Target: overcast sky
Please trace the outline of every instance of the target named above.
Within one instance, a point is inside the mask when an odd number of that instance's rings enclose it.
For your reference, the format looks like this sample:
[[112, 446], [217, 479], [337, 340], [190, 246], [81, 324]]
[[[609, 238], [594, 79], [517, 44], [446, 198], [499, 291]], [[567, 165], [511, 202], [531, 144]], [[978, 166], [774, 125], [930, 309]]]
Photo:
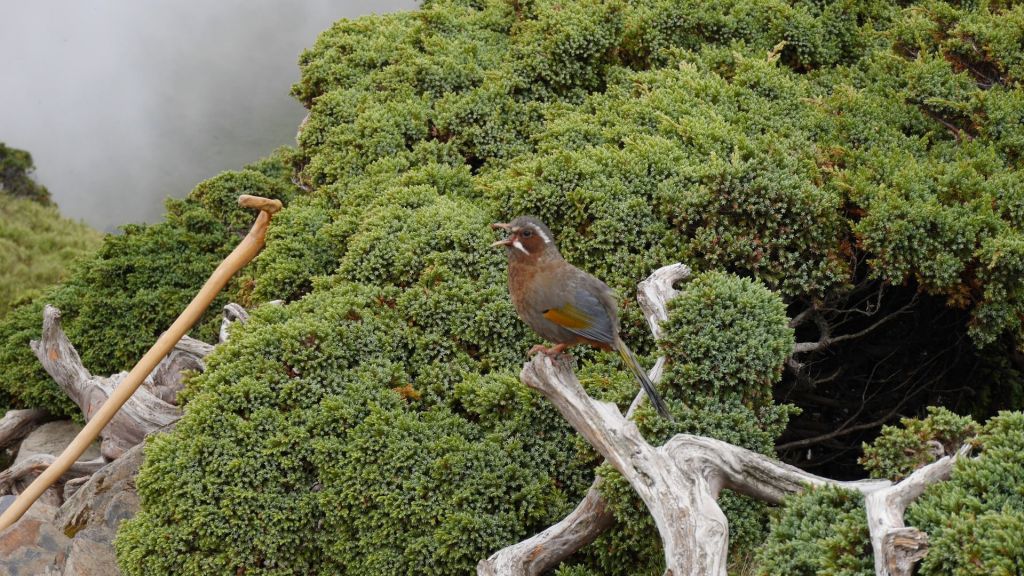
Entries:
[[309, 0], [298, 2], [271, 0], [0, 0], [0, 141], [33, 153], [37, 180], [47, 186], [64, 214], [110, 232], [125, 223], [160, 220], [166, 196], [182, 197], [199, 181], [263, 157], [281, 144], [291, 144], [305, 110], [289, 96], [290, 85], [298, 78], [297, 58], [334, 20], [372, 13], [416, 8], [416, 0]]

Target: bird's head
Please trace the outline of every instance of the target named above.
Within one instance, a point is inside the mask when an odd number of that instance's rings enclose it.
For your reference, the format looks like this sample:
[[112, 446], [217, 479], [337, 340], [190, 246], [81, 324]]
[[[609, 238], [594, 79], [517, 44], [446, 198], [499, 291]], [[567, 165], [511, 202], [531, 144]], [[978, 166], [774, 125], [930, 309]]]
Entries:
[[492, 246], [504, 246], [508, 253], [510, 261], [533, 262], [544, 259], [560, 256], [552, 234], [545, 224], [535, 217], [529, 216], [521, 216], [508, 223], [495, 223], [491, 225], [492, 229], [508, 231], [507, 237], [492, 244]]

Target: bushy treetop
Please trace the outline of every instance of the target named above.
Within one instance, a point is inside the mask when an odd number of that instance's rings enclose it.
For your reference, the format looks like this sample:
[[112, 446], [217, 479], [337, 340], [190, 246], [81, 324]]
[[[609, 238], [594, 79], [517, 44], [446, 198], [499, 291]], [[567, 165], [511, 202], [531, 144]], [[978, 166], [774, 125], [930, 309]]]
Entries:
[[14, 197], [25, 198], [46, 205], [51, 203], [49, 191], [43, 186], [32, 179], [32, 173], [35, 168], [31, 154], [26, 151], [10, 147], [0, 141], [0, 191]]

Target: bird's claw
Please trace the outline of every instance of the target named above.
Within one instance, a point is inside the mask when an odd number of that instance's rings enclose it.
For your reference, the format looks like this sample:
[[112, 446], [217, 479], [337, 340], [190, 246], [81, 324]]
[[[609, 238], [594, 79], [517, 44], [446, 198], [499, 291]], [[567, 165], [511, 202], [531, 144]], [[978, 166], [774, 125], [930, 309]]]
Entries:
[[539, 344], [532, 347], [528, 352], [528, 356], [532, 357], [539, 353], [543, 353], [547, 356], [552, 356], [558, 353], [551, 351], [555, 348], [549, 348]]
[[537, 353], [542, 354], [557, 366], [572, 367], [575, 361], [574, 357], [569, 353], [564, 351], [566, 346], [554, 346], [549, 348], [542, 345], [535, 345], [528, 351], [529, 357], [534, 357]]
[[561, 355], [568, 355], [563, 353], [567, 346], [564, 344], [557, 344], [551, 347], [546, 347], [540, 344], [539, 344], [532, 347], [528, 352], [528, 356], [532, 357], [539, 353], [541, 353], [551, 358], [557, 357]]

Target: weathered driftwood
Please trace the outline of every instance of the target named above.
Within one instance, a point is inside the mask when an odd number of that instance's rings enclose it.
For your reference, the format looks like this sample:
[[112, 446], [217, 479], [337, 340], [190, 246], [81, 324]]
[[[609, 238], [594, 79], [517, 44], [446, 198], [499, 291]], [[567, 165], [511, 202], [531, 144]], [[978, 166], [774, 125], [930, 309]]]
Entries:
[[[201, 371], [205, 369], [204, 357], [214, 349], [213, 345], [185, 336], [144, 381], [140, 389], [103, 431], [101, 447], [102, 459], [76, 462], [59, 480], [63, 485], [63, 497], [59, 486], [48, 491], [50, 504], [58, 505], [77, 490], [104, 463], [117, 458], [127, 450], [140, 443], [147, 434], [173, 424], [181, 415], [175, 398], [183, 386], [184, 371]], [[32, 349], [46, 370], [82, 410], [87, 420], [128, 373], [124, 372], [105, 378], [93, 376], [82, 364], [79, 356], [60, 326], [60, 311], [48, 306], [44, 311], [43, 333], [40, 341], [31, 343]], [[19, 440], [49, 417], [44, 410], [11, 410], [0, 421], [0, 449]], [[17, 494], [21, 486], [48, 466], [57, 457], [48, 455], [37, 455], [0, 473], [0, 494]], [[225, 311], [226, 322], [244, 320], [248, 314], [236, 304], [232, 304], [231, 314]]]
[[565, 418], [630, 484], [645, 503], [662, 538], [667, 569], [674, 575], [725, 575], [728, 543], [728, 523], [716, 500], [721, 489], [728, 488], [771, 502], [779, 502], [785, 495], [798, 492], [807, 486], [833, 483], [867, 493], [889, 485], [887, 481], [840, 483], [812, 475], [757, 453], [713, 439], [679, 434], [661, 447], [653, 447], [645, 441], [634, 423], [623, 416], [613, 404], [595, 401], [588, 396], [569, 367], [555, 359], [537, 358], [524, 366], [521, 377], [525, 384], [546, 396]]
[[[177, 395], [183, 387], [183, 378], [186, 371], [202, 372], [205, 368], [204, 358], [214, 349], [212, 345], [185, 335], [143, 382], [139, 389], [103, 430], [101, 450], [105, 457], [113, 459], [140, 442], [146, 435], [179, 419], [182, 414], [177, 406]], [[59, 310], [51, 306], [44, 308], [43, 332], [40, 340], [30, 342], [31, 347], [47, 372], [81, 409], [88, 421], [129, 373], [123, 372], [106, 377], [93, 376], [83, 365], [77, 352], [61, 328]], [[231, 323], [247, 321], [249, 315], [240, 305], [232, 303], [225, 306], [221, 330], [223, 340]]]
[[[115, 459], [140, 442], [148, 434], [173, 424], [182, 415], [176, 405], [177, 394], [182, 389], [184, 372], [205, 370], [204, 357], [214, 350], [214, 346], [185, 335], [143, 382], [140, 388], [102, 432], [101, 452], [106, 461]], [[44, 311], [42, 338], [30, 344], [37, 357], [50, 375], [82, 410], [87, 421], [106, 400], [112, 391], [126, 377], [127, 371], [104, 378], [92, 375], [83, 365], [77, 352], [61, 328], [59, 310], [49, 306]], [[0, 420], [0, 448], [24, 436], [49, 416], [43, 410], [14, 410]], [[13, 467], [0, 476], [0, 494], [17, 493], [17, 484], [43, 470], [55, 457], [34, 457], [24, 465]], [[65, 492], [72, 493], [97, 469], [96, 461], [77, 461], [62, 477]], [[229, 304], [225, 309], [225, 324], [247, 319], [248, 315], [238, 304]]]
[[[60, 311], [51, 305], [44, 308], [43, 329], [41, 339], [30, 343], [33, 351], [45, 369], [61, 388], [81, 409], [86, 420], [90, 420], [128, 373], [116, 374], [106, 378], [93, 376], [83, 365], [77, 352], [63, 331], [60, 324]], [[181, 415], [180, 408], [163, 400], [151, 391], [154, 387], [161, 388], [166, 384], [151, 384], [160, 372], [166, 377], [171, 371], [157, 369], [150, 380], [151, 385], [140, 388], [117, 413], [101, 433], [101, 452], [106, 459], [112, 460], [143, 440], [146, 435], [179, 419]], [[180, 362], [181, 355], [188, 355], [192, 353], [183, 351], [163, 359], [174, 363]]]
[[[550, 570], [591, 542], [613, 525], [614, 519], [600, 493], [601, 476], [596, 476], [589, 490], [578, 506], [563, 520], [528, 539], [500, 550], [477, 564], [478, 576], [535, 576]], [[673, 284], [688, 277], [692, 272], [687, 266], [679, 263], [659, 269], [638, 285], [638, 301], [656, 340], [662, 336], [661, 323], [667, 320], [667, 302], [677, 294]], [[666, 358], [660, 356], [648, 374], [654, 384], [660, 383]], [[641, 389], [628, 409], [626, 417], [631, 417], [647, 396]]]
[[[57, 457], [49, 454], [36, 454], [0, 472], [0, 494], [18, 494], [21, 488], [22, 480], [33, 478], [48, 467]], [[61, 478], [62, 482], [75, 478], [92, 474], [104, 466], [108, 462], [102, 458], [92, 460], [76, 462]]]
[[[214, 346], [188, 336], [184, 336], [171, 352], [143, 382], [142, 387], [166, 403], [172, 405], [178, 405], [177, 396], [184, 386], [185, 372], [201, 372], [205, 370], [204, 358], [213, 350]], [[122, 379], [126, 376], [127, 371], [111, 377]]]
[[229, 331], [232, 324], [237, 322], [243, 324], [249, 320], [249, 312], [243, 307], [236, 303], [229, 303], [223, 307], [223, 316], [219, 332], [219, 340], [221, 343], [226, 342], [229, 338]]
[[38, 409], [25, 409], [21, 410], [9, 410], [0, 421], [0, 449], [7, 448], [23, 438], [47, 419], [48, 415], [46, 411]]
[[970, 445], [966, 444], [957, 453], [943, 457], [913, 472], [910, 476], [898, 483], [867, 495], [865, 501], [877, 576], [910, 576], [913, 572], [913, 566], [926, 555], [928, 547], [928, 535], [916, 528], [904, 526], [904, 513], [908, 505], [921, 495], [929, 485], [948, 479], [958, 458], [966, 456], [970, 450]]
[[555, 568], [564, 560], [586, 545], [591, 543], [614, 523], [614, 519], [599, 491], [600, 477], [598, 477], [578, 506], [561, 521], [528, 539], [503, 549], [478, 564], [477, 569], [478, 576], [521, 575], [534, 575], [544, 573]]
[[[567, 363], [541, 355], [525, 365], [520, 380], [549, 399], [566, 420], [628, 481], [647, 506], [662, 537], [667, 575], [726, 575], [728, 523], [716, 501], [721, 489], [729, 489], [771, 503], [779, 503], [786, 496], [813, 486], [834, 485], [868, 494], [866, 507], [873, 541], [891, 544], [876, 551], [876, 561], [887, 566], [901, 565], [900, 553], [911, 563], [920, 558], [904, 554], [907, 529], [903, 528], [903, 510], [928, 484], [947, 477], [950, 458], [929, 465], [894, 487], [886, 480], [840, 482], [808, 473], [757, 453], [711, 438], [680, 434], [659, 448], [649, 445], [636, 427], [615, 405], [590, 399]], [[478, 575], [535, 575], [552, 567], [607, 528], [607, 517], [595, 484], [584, 501], [568, 518], [530, 539], [504, 549], [478, 564]], [[652, 306], [662, 309], [672, 294]], [[656, 337], [659, 333], [656, 321], [651, 322]]]

